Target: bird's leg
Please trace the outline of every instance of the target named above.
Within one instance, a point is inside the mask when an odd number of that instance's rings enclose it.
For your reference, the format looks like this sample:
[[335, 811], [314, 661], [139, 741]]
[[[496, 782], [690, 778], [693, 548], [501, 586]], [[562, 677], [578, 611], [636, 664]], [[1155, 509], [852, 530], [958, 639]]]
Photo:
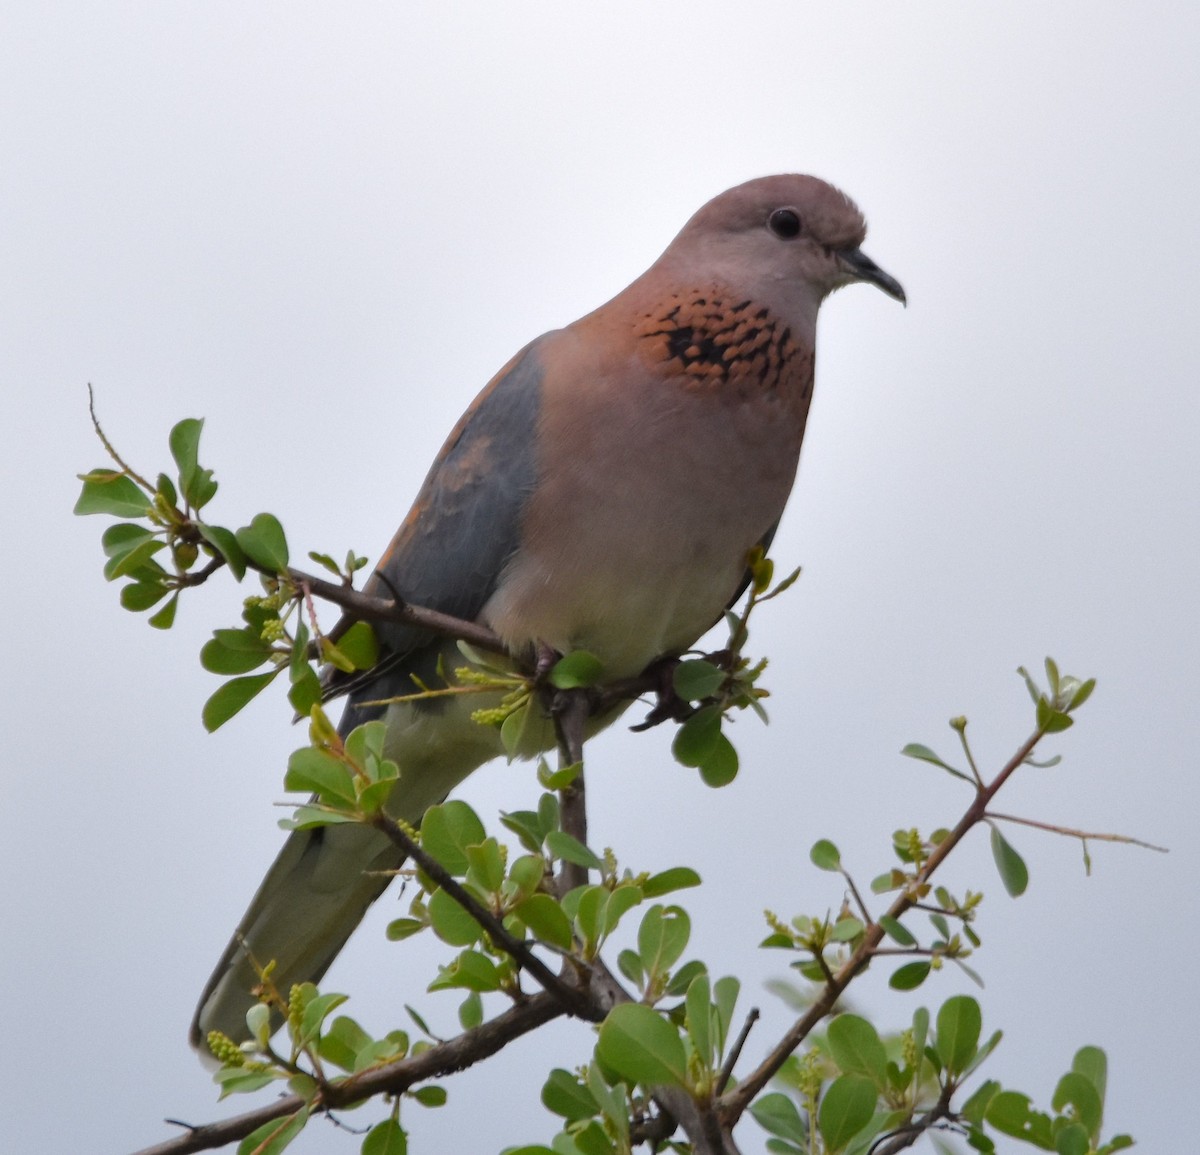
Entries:
[[679, 663], [678, 656], [667, 656], [655, 660], [643, 673], [642, 677], [652, 681], [656, 702], [642, 722], [630, 728], [636, 732], [647, 730], [667, 720], [682, 722], [694, 712], [693, 707], [678, 695], [674, 687], [674, 672]]

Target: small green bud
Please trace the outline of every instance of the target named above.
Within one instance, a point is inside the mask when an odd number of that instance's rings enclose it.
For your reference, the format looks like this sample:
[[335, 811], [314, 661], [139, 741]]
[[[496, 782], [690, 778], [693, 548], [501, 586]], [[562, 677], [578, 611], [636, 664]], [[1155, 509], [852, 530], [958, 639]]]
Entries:
[[246, 1059], [240, 1048], [226, 1035], [222, 1031], [212, 1030], [207, 1035], [206, 1042], [210, 1051], [219, 1061], [228, 1066], [241, 1067], [245, 1065]]
[[264, 623], [260, 632], [260, 636], [263, 641], [268, 643], [277, 641], [283, 638], [285, 631], [283, 621], [277, 618], [273, 618], [268, 620]]

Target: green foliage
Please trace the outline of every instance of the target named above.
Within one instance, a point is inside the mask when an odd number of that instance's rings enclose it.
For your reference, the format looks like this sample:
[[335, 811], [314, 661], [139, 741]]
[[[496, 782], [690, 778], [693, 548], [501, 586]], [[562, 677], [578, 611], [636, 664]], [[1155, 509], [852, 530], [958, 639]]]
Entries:
[[[983, 1012], [974, 997], [951, 995], [934, 1014], [919, 1006], [904, 1029], [886, 1034], [865, 1017], [840, 1011], [843, 992], [872, 963], [888, 962], [893, 990], [915, 990], [951, 963], [978, 981], [966, 961], [982, 946], [976, 927], [982, 894], [936, 885], [931, 875], [975, 826], [987, 825], [1000, 882], [1013, 898], [1028, 889], [1029, 869], [1000, 828], [1014, 819], [991, 809], [995, 794], [1017, 769], [1057, 765], [1031, 757], [1039, 741], [1070, 728], [1096, 683], [1065, 674], [1047, 657], [1044, 689], [1020, 669], [1034, 705], [1034, 733], [1004, 769], [985, 780], [968, 741], [966, 718], [950, 719], [962, 753], [949, 762], [926, 744], [908, 744], [903, 755], [941, 770], [971, 791], [964, 817], [929, 833], [905, 826], [893, 832], [884, 870], [861, 888], [832, 840], [816, 840], [809, 858], [836, 886], [818, 902], [823, 914], [767, 915], [766, 947], [787, 952], [792, 969], [815, 986], [802, 1002], [819, 1010], [789, 1034], [787, 1049], [764, 1068], [738, 1071], [737, 979], [713, 978], [707, 961], [686, 957], [693, 921], [684, 906], [658, 901], [701, 882], [688, 866], [638, 873], [564, 829], [563, 815], [584, 767], [539, 763], [537, 807], [501, 815], [504, 842], [466, 802], [451, 799], [426, 811], [419, 832], [389, 818], [385, 809], [401, 770], [385, 753], [386, 724], [371, 721], [342, 738], [322, 709], [318, 663], [345, 675], [369, 669], [380, 659], [376, 634], [364, 621], [321, 630], [314, 591], [336, 587], [290, 569], [290, 546], [279, 518], [262, 512], [236, 530], [201, 519], [219, 487], [200, 462], [201, 420], [185, 419], [167, 438], [174, 469], [150, 482], [125, 464], [102, 436], [115, 466], [84, 473], [76, 513], [117, 518], [102, 534], [105, 579], [121, 582], [120, 603], [161, 630], [172, 627], [181, 594], [226, 567], [238, 582], [254, 570], [260, 586], [242, 602], [240, 623], [216, 629], [200, 653], [203, 667], [223, 680], [202, 709], [205, 728], [215, 730], [281, 677], [292, 709], [309, 721], [309, 742], [289, 758], [283, 786], [303, 797], [283, 826], [297, 830], [339, 823], [369, 823], [402, 843], [417, 861], [407, 913], [388, 924], [388, 939], [398, 942], [428, 931], [447, 949], [426, 990], [451, 992], [463, 1035], [447, 1044], [432, 1034], [419, 1010], [407, 1008], [423, 1039], [396, 1028], [377, 1038], [341, 1011], [347, 996], [306, 983], [278, 991], [270, 960], [262, 960], [260, 1003], [247, 1014], [248, 1044], [210, 1035], [221, 1097], [287, 1086], [296, 1108], [245, 1135], [238, 1152], [283, 1152], [315, 1113], [358, 1100], [356, 1077], [445, 1055], [394, 1088], [388, 1113], [365, 1128], [363, 1155], [407, 1155], [401, 1105], [440, 1108], [448, 1096], [429, 1074], [451, 1073], [496, 1024], [495, 1004], [518, 1017], [537, 985], [598, 1024], [591, 1053], [578, 1071], [551, 1070], [541, 1101], [563, 1124], [551, 1146], [521, 1146], [514, 1155], [625, 1155], [644, 1142], [675, 1096], [684, 1095], [710, 1123], [748, 1111], [769, 1134], [766, 1147], [776, 1155], [865, 1155], [884, 1137], [907, 1140], [938, 1126], [962, 1136], [975, 1151], [993, 1152], [997, 1135], [1062, 1155], [1109, 1155], [1133, 1144], [1125, 1134], [1102, 1138], [1108, 1061], [1099, 1047], [1081, 1048], [1042, 1110], [1029, 1094], [977, 1076], [1002, 1034], [983, 1035]], [[749, 594], [741, 612], [728, 612], [725, 649], [675, 660], [653, 720], [676, 719], [673, 756], [711, 787], [729, 784], [740, 770], [730, 728], [746, 709], [765, 719], [764, 661], [745, 657], [751, 614], [794, 584], [799, 570], [775, 584], [773, 563], [758, 549], [748, 558]], [[543, 677], [460, 643], [467, 666], [413, 692], [419, 698], [466, 693], [489, 694], [475, 719], [497, 728], [510, 757], [537, 752], [550, 691], [602, 702], [606, 689], [600, 660], [582, 651], [561, 656]], [[314, 550], [307, 557], [348, 588], [367, 560], [350, 550], [343, 564]], [[665, 1131], [654, 1138], [681, 1155], [692, 1150], [691, 1137]], [[1025, 820], [1085, 841], [1091, 836]], [[271, 1039], [281, 1021], [285, 1041]]]

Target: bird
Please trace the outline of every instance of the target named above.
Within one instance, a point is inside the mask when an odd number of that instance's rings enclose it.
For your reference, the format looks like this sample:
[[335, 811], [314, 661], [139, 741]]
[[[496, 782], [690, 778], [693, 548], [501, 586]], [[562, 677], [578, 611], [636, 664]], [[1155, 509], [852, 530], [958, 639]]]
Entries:
[[[445, 441], [405, 519], [364, 586], [365, 593], [402, 599], [489, 627], [514, 655], [585, 650], [599, 659], [606, 679], [633, 677], [658, 660], [688, 651], [745, 589], [750, 551], [771, 541], [793, 486], [813, 390], [818, 307], [832, 291], [855, 282], [871, 284], [906, 305], [904, 288], [864, 253], [865, 219], [851, 198], [818, 177], [787, 174], [756, 178], [719, 194], [696, 212], [653, 264], [608, 302], [572, 323], [536, 338], [513, 357], [476, 397]], [[262, 966], [272, 961], [275, 988], [320, 979], [404, 859], [381, 832], [368, 826], [341, 824], [291, 832], [256, 893], [201, 996], [189, 1038], [203, 1056], [209, 1031], [243, 1042]], [[413, 826], [479, 766], [503, 753], [497, 729], [473, 722], [463, 696], [379, 704], [438, 681], [440, 670], [462, 664], [454, 641], [405, 624], [375, 623], [382, 658], [349, 688], [340, 733], [377, 718], [386, 722], [385, 753], [401, 770], [387, 810]]]

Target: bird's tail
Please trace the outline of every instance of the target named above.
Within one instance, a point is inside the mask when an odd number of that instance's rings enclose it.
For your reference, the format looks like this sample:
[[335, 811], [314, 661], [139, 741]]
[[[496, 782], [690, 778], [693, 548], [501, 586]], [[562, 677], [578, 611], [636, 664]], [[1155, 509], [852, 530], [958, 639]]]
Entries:
[[404, 856], [378, 831], [362, 825], [342, 824], [292, 832], [260, 886], [204, 990], [191, 1027], [190, 1041], [203, 1055], [209, 1032], [219, 1031], [238, 1043], [250, 1037], [245, 1015], [258, 1001], [255, 991], [260, 985], [262, 968], [273, 962], [269, 980], [285, 999], [293, 983], [319, 980], [364, 916], [367, 909], [391, 881], [391, 873], [401, 865]]

